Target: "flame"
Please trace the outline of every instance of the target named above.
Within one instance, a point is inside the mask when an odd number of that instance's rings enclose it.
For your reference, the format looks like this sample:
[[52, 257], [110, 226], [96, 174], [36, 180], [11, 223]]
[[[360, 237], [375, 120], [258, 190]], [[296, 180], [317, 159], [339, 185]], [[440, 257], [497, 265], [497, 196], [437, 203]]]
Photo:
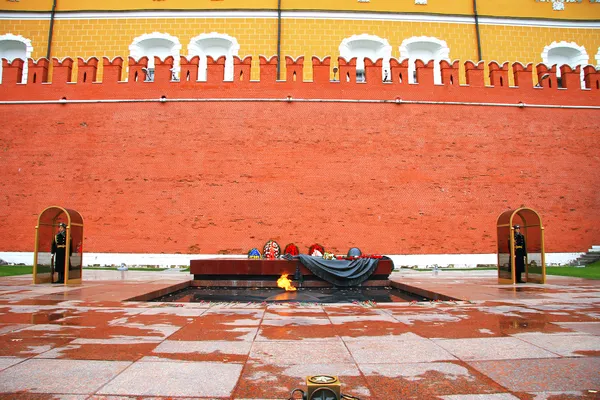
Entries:
[[277, 283], [278, 287], [283, 288], [287, 291], [294, 291], [298, 290], [292, 285], [290, 280], [287, 278], [289, 274], [282, 274], [282, 275], [277, 281]]

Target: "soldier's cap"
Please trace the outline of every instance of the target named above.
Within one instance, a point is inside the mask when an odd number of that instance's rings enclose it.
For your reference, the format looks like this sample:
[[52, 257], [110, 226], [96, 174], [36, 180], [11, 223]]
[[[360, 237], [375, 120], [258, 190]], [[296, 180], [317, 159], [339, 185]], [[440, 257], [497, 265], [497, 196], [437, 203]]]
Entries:
[[513, 228], [516, 229], [520, 229], [520, 225], [514, 225]]
[[60, 224], [59, 222], [59, 227], [61, 227], [66, 228], [67, 226], [65, 223], [61, 222]]

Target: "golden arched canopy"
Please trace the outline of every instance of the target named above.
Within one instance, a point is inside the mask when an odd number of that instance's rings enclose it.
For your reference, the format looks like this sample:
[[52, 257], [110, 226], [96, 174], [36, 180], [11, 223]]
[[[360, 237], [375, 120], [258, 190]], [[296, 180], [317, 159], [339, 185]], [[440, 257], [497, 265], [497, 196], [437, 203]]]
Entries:
[[545, 283], [544, 229], [540, 215], [534, 210], [530, 208], [523, 207], [517, 209], [504, 211], [497, 219], [497, 240], [498, 262], [498, 277], [499, 283], [513, 284], [517, 281], [516, 276], [514, 229], [514, 225], [520, 225], [521, 234], [525, 236], [525, 270], [521, 277], [525, 282], [532, 283]]
[[[60, 271], [65, 284], [81, 282], [82, 274], [83, 232], [83, 218], [78, 211], [57, 206], [50, 206], [43, 210], [38, 217], [38, 222], [36, 228], [34, 259], [33, 278], [34, 284], [55, 282]], [[61, 265], [55, 265], [52, 250], [52, 244], [59, 230], [59, 223], [64, 223], [66, 227], [66, 239], [64, 263], [56, 263]]]

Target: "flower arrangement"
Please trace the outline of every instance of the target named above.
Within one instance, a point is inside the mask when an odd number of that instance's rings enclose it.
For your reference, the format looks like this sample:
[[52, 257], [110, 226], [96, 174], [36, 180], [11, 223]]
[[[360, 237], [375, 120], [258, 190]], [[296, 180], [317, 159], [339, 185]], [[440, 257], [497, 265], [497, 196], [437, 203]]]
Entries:
[[299, 255], [299, 249], [295, 244], [291, 243], [290, 243], [285, 247], [284, 252], [284, 254], [289, 254], [293, 256], [295, 256]]
[[280, 256], [280, 247], [277, 242], [276, 242], [272, 240], [268, 240], [264, 246], [263, 251], [263, 257], [266, 259], [278, 259]]
[[248, 258], [251, 259], [260, 259], [261, 257], [261, 255], [258, 249], [256, 248], [252, 248], [248, 253]]
[[312, 256], [317, 256], [322, 257], [325, 252], [325, 251], [324, 247], [319, 244], [315, 243], [316, 244], [311, 245], [309, 249], [308, 254]]

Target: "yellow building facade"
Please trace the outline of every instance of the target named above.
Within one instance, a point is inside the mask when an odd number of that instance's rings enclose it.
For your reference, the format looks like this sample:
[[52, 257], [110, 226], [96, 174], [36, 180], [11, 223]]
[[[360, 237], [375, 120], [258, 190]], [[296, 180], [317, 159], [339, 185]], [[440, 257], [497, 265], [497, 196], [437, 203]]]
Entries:
[[[61, 58], [119, 57], [165, 55], [184, 56], [205, 55], [253, 56], [253, 79], [258, 79], [258, 55], [304, 56], [309, 65], [311, 56], [332, 56], [332, 75], [338, 56], [363, 58], [434, 59], [486, 61], [584, 65], [600, 65], [600, 0], [331, 0], [327, 1], [305, 0], [136, 0], [125, 1], [109, 0], [101, 2], [70, 0], [8, 0], [0, 4], [0, 56], [9, 59], [22, 56], [24, 46], [25, 57], [36, 59], [47, 56]], [[303, 79], [310, 80], [313, 72], [308, 65]], [[285, 63], [281, 64], [281, 75], [285, 73]]]

